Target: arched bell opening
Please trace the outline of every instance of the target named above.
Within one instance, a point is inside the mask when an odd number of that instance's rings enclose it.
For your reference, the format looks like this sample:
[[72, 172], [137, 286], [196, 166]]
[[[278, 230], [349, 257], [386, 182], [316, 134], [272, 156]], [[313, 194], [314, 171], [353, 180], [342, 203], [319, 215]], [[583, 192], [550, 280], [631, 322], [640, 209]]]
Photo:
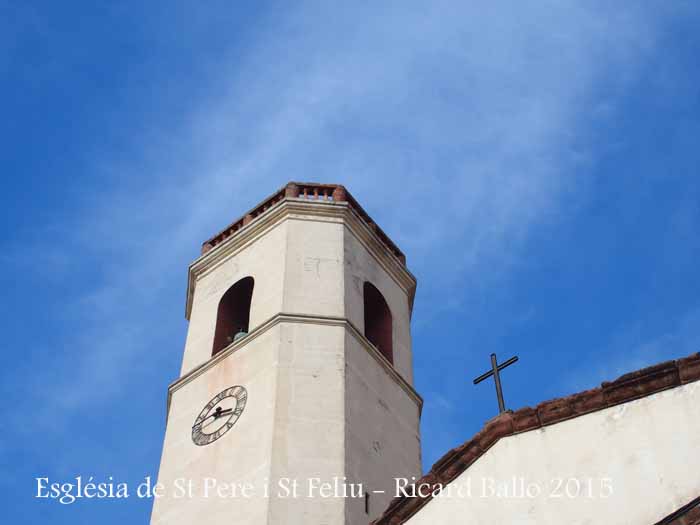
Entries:
[[239, 280], [226, 291], [219, 302], [212, 355], [217, 354], [235, 340], [246, 335], [249, 330], [250, 311], [254, 282], [253, 277], [246, 277]]
[[391, 312], [386, 301], [381, 293], [375, 286], [366, 281], [363, 288], [364, 302], [364, 313], [365, 335], [369, 341], [373, 344], [386, 359], [393, 364], [392, 318]]

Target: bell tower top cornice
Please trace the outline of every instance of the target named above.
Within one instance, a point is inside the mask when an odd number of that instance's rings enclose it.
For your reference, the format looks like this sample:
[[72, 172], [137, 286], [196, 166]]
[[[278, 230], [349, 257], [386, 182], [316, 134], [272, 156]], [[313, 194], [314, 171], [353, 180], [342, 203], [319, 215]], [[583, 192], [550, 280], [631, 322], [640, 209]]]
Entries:
[[186, 308], [186, 319], [190, 314], [194, 289], [198, 277], [214, 267], [231, 252], [246, 244], [290, 214], [296, 213], [317, 216], [332, 220], [343, 220], [368, 247], [378, 261], [407, 293], [411, 310], [416, 288], [416, 279], [407, 268], [405, 255], [383, 230], [379, 227], [351, 194], [343, 185], [302, 182], [289, 182], [215, 235], [202, 244], [201, 255], [189, 266]]
[[406, 265], [406, 257], [398, 247], [388, 236], [373, 220], [346, 188], [342, 185], [336, 184], [324, 184], [309, 182], [305, 183], [299, 182], [290, 182], [261, 202], [221, 231], [202, 244], [202, 255], [215, 248], [245, 226], [259, 218], [264, 213], [277, 205], [286, 198], [298, 198], [315, 201], [328, 202], [347, 202], [376, 234], [378, 237], [402, 264]]

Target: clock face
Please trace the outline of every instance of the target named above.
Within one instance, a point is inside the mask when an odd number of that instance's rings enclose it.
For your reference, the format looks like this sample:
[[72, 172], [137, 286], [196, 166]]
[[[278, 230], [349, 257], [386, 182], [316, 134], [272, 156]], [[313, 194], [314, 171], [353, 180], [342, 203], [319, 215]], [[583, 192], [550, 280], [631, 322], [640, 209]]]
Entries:
[[247, 390], [242, 386], [237, 385], [226, 389], [215, 396], [202, 410], [197, 417], [192, 428], [192, 440], [196, 445], [203, 446], [211, 443], [218, 439], [232, 428], [244, 410], [247, 399]]

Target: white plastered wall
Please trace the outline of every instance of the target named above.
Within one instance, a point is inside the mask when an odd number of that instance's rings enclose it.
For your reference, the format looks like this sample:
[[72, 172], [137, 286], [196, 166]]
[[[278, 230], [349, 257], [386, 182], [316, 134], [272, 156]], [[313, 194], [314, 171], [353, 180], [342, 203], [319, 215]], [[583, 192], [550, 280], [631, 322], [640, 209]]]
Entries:
[[343, 317], [345, 313], [344, 295], [343, 248], [343, 225], [341, 220], [320, 221], [313, 218], [296, 215], [289, 218], [286, 222], [285, 269], [282, 311], [289, 313], [320, 316]]
[[365, 346], [365, 342], [357, 338], [351, 331], [347, 331], [345, 337], [345, 412], [346, 416], [345, 441], [346, 475], [351, 481], [361, 481], [370, 495], [369, 506], [369, 515], [365, 514], [364, 500], [349, 500], [346, 509], [347, 523], [364, 524], [379, 516], [388, 505], [393, 496], [393, 478], [398, 477], [419, 477], [421, 473], [421, 457], [419, 428], [420, 410], [418, 402], [392, 377], [385, 366], [378, 366], [376, 354], [370, 353]]
[[[700, 495], [700, 383], [695, 382], [630, 402], [525, 433], [501, 439], [450, 485], [451, 494], [433, 499], [408, 521], [409, 525], [434, 524], [511, 524], [652, 525]], [[531, 496], [539, 486], [539, 496], [531, 497], [521, 487], [531, 487]], [[493, 489], [500, 488], [501, 498]]]
[[[205, 478], [214, 478], [222, 482], [239, 483], [250, 482], [261, 488], [264, 478], [269, 478], [273, 443], [275, 396], [277, 385], [276, 363], [279, 357], [280, 330], [279, 325], [252, 340], [245, 347], [227, 356], [215, 366], [211, 367], [176, 390], [172, 396], [158, 480], [166, 489], [165, 497], [155, 499], [151, 525], [190, 523], [231, 523], [233, 518], [236, 523], [266, 523], [269, 502], [262, 497], [233, 499], [203, 496]], [[244, 385], [249, 393], [244, 411], [233, 428], [220, 439], [206, 446], [195, 446], [191, 439], [191, 428], [196, 417], [207, 402], [220, 392], [234, 385]], [[196, 485], [192, 497], [179, 497], [175, 485], [177, 479], [193, 480]]]

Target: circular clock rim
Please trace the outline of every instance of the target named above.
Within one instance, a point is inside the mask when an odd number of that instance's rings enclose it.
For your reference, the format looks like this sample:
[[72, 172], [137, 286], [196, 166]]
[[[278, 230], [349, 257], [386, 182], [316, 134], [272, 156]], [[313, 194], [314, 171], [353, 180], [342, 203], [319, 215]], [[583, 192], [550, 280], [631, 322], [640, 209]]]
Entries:
[[[191, 437], [194, 444], [198, 446], [204, 446], [212, 443], [216, 441], [229, 431], [236, 423], [244, 411], [247, 401], [247, 389], [241, 385], [234, 385], [223, 390], [210, 399], [196, 417], [192, 429], [192, 433]], [[198, 426], [198, 422], [204, 421], [212, 412], [220, 402], [230, 397], [236, 399], [236, 404], [224, 425], [219, 427], [216, 431], [209, 433], [202, 431]], [[209, 439], [210, 436], [214, 436], [213, 438]]]

